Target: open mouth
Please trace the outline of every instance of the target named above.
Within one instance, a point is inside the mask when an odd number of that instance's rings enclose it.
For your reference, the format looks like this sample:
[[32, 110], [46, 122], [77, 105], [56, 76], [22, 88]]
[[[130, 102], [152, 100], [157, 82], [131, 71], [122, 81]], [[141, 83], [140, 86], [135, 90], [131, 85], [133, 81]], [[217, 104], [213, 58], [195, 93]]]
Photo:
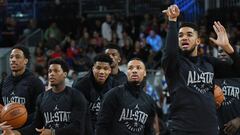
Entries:
[[184, 48], [188, 48], [189, 47], [189, 43], [182, 43], [182, 47]]
[[49, 81], [52, 82], [56, 80], [55, 78], [49, 78]]
[[138, 75], [132, 75], [131, 78], [134, 79], [138, 79], [139, 78]]

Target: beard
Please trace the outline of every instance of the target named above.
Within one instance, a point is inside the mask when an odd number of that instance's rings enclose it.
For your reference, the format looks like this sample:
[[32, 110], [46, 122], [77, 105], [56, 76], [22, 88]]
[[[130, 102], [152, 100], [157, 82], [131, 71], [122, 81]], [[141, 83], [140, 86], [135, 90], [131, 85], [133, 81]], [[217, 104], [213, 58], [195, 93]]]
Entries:
[[142, 83], [139, 81], [130, 81], [128, 82], [132, 85], [140, 85]]
[[189, 50], [182, 50], [183, 55], [187, 56], [191, 55], [193, 51], [194, 51], [197, 46], [194, 47]]

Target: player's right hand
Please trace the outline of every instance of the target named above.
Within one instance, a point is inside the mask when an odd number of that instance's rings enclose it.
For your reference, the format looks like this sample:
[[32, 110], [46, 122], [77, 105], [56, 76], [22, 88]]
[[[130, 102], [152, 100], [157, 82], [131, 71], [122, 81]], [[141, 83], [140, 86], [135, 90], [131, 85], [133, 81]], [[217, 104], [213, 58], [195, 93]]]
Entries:
[[180, 10], [177, 5], [174, 4], [174, 5], [169, 6], [167, 9], [162, 11], [164, 13], [166, 13], [170, 21], [177, 21], [177, 18], [180, 14]]
[[7, 125], [7, 122], [2, 122], [4, 123], [0, 123], [0, 128], [3, 132], [2, 135], [15, 135], [15, 134], [12, 129], [14, 128], [10, 126], [12, 125]]

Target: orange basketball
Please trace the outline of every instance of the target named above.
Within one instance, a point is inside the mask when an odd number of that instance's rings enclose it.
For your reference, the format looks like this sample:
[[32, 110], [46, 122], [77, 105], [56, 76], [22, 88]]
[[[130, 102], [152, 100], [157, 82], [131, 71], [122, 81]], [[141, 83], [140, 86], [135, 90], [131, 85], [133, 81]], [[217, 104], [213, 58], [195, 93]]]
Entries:
[[27, 111], [24, 105], [23, 105], [19, 103], [8, 103], [10, 104], [5, 105], [2, 110], [1, 115], [1, 120], [2, 122], [7, 121], [7, 124], [11, 125], [14, 128], [19, 128], [24, 125], [27, 120]]
[[215, 101], [217, 108], [219, 108], [224, 100], [225, 99], [224, 94], [222, 90], [219, 86], [215, 85], [214, 88], [214, 95]]

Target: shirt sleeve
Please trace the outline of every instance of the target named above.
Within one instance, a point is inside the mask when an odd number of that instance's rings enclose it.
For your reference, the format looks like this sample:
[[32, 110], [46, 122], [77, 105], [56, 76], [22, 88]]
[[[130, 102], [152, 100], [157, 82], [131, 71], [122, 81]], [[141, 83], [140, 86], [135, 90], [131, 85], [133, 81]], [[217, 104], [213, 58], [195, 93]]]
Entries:
[[31, 91], [30, 95], [31, 93], [31, 99], [29, 107], [30, 106], [29, 110], [30, 109], [29, 115], [28, 117], [29, 121], [32, 121], [33, 117], [34, 119], [34, 114], [36, 107], [36, 101], [38, 97], [40, 94], [41, 93], [45, 91], [45, 88], [42, 82], [42, 81], [37, 78], [34, 78], [31, 83]]
[[[146, 125], [144, 131], [144, 135], [154, 135], [154, 128], [153, 127], [156, 114], [157, 116], [156, 109], [156, 105], [154, 101], [152, 100], [154, 99], [150, 99], [151, 107], [151, 111], [149, 117], [146, 122]], [[151, 98], [150, 96], [149, 98]]]
[[227, 61], [223, 61], [219, 59], [212, 57], [209, 58], [212, 65], [213, 65], [214, 69], [215, 78], [236, 78], [240, 77], [240, 58], [239, 53], [238, 55], [236, 51], [232, 54], [229, 54], [229, 55], [232, 60], [232, 62]]
[[36, 130], [35, 129], [35, 128], [39, 128], [40, 130], [44, 125], [44, 118], [40, 110], [40, 104], [42, 100], [42, 98], [44, 94], [43, 92], [42, 94], [41, 94], [37, 97], [36, 104], [36, 110], [34, 114], [33, 120], [31, 124], [27, 126], [17, 130], [19, 131], [19, 132], [24, 135], [30, 135], [37, 134]]
[[85, 131], [85, 122], [87, 114], [87, 102], [84, 96], [78, 91], [76, 91], [72, 96], [73, 99], [71, 116], [71, 122], [68, 126], [64, 128], [60, 128], [55, 130], [56, 135], [64, 134], [69, 135], [84, 135]]
[[114, 110], [116, 110], [118, 105], [117, 99], [114, 93], [114, 90], [111, 90], [104, 96], [103, 103], [102, 103], [100, 111], [98, 115], [98, 120], [96, 126], [96, 135], [110, 135], [110, 133], [109, 129], [111, 129], [112, 121], [115, 113]]
[[169, 30], [167, 34], [165, 49], [164, 47], [163, 49], [162, 66], [166, 74], [167, 75], [171, 75], [169, 74], [175, 73], [175, 72], [177, 68], [178, 59], [179, 55], [178, 38], [177, 31], [177, 22], [170, 21], [169, 23], [168, 30]]

